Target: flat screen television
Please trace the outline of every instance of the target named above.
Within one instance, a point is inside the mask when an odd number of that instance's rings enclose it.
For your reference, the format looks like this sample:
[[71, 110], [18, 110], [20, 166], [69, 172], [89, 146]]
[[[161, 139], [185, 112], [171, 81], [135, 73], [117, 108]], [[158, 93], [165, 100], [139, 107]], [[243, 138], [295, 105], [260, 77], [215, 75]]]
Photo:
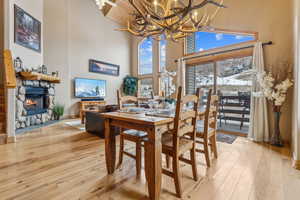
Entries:
[[75, 97], [80, 98], [104, 98], [106, 95], [106, 81], [104, 80], [91, 79], [79, 78], [75, 78], [74, 83], [75, 93]]

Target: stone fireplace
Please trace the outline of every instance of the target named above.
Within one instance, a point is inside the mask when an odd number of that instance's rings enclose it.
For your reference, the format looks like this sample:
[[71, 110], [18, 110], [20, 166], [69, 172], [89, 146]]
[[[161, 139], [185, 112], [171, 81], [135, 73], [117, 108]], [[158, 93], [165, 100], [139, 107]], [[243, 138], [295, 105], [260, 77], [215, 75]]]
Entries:
[[20, 129], [28, 127], [45, 123], [48, 121], [53, 120], [53, 112], [52, 110], [54, 106], [54, 101], [55, 89], [54, 84], [46, 81], [30, 80], [18, 80], [18, 86], [16, 90], [16, 96], [17, 100], [16, 105], [16, 129]]

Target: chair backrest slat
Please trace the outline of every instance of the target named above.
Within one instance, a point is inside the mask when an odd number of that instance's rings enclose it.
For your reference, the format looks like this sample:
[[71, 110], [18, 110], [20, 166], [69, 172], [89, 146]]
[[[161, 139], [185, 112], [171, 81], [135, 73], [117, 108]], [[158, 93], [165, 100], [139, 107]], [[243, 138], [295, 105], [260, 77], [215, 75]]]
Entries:
[[[174, 122], [173, 139], [173, 143], [174, 151], [178, 151], [179, 145], [179, 138], [187, 134], [188, 134], [192, 136], [191, 140], [195, 140], [196, 134], [196, 125], [198, 110], [200, 91], [200, 89], [197, 89], [196, 95], [188, 95], [183, 97], [182, 94], [182, 87], [178, 87], [177, 99], [176, 110]], [[190, 108], [192, 103], [193, 106], [192, 109], [187, 109], [188, 106], [184, 106], [188, 103]]]
[[189, 133], [192, 133], [194, 131], [194, 127], [192, 126], [186, 125], [188, 126], [182, 126], [184, 127], [180, 128], [177, 135], [180, 137], [185, 135]]
[[182, 101], [181, 99], [182, 104], [186, 104], [190, 102], [195, 102], [198, 100], [196, 99], [200, 99], [195, 95], [189, 95], [182, 97]]
[[137, 102], [137, 97], [131, 96], [123, 96], [121, 99], [122, 103], [131, 102]]
[[134, 96], [122, 96], [120, 91], [118, 89], [117, 93], [118, 103], [120, 109], [123, 109], [124, 108], [124, 104], [129, 103], [134, 103], [137, 107], [138, 105], [138, 98]]
[[181, 114], [180, 118], [181, 122], [183, 120], [189, 119], [194, 117], [196, 113], [196, 111], [192, 110], [188, 111], [187, 111]]

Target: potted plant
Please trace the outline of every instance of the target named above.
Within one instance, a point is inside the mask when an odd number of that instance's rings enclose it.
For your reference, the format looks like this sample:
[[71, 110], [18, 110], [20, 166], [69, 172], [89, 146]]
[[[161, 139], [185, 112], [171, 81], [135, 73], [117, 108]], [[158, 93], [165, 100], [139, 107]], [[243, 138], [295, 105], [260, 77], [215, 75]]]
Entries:
[[123, 81], [123, 91], [125, 95], [134, 96], [137, 94], [138, 86], [138, 78], [131, 76], [129, 76], [129, 75], [125, 77]]
[[65, 106], [61, 104], [56, 104], [53, 109], [54, 119], [56, 120], [60, 120], [61, 116], [63, 116], [64, 112], [64, 108]]
[[[280, 134], [280, 125], [281, 109], [286, 99], [288, 89], [293, 86], [293, 80], [289, 78], [289, 74], [285, 73], [280, 73], [276, 76], [274, 77], [272, 73], [263, 72], [263, 73], [259, 75], [259, 82], [262, 89], [263, 94], [272, 104], [273, 111], [274, 113], [274, 131], [271, 138], [270, 142], [272, 145], [279, 146], [283, 146], [283, 145]], [[280, 74], [285, 76], [285, 78], [280, 78]]]

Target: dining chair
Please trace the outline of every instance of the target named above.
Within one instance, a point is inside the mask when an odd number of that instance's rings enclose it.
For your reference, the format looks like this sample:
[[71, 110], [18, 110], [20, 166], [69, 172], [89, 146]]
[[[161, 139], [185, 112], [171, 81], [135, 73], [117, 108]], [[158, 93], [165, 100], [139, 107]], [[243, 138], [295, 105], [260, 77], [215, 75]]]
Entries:
[[196, 143], [201, 144], [203, 145], [203, 149], [197, 148], [196, 151], [205, 154], [205, 157], [207, 165], [209, 168], [211, 165], [210, 160], [209, 147], [210, 145], [211, 150], [214, 154], [215, 159], [216, 158], [218, 157], [217, 148], [216, 138], [217, 132], [217, 117], [219, 102], [219, 97], [216, 95], [212, 95], [212, 90], [210, 89], [208, 93], [207, 101], [205, 110], [204, 119], [200, 120], [197, 121]]
[[[172, 159], [172, 169], [163, 169], [162, 173], [173, 178], [175, 183], [176, 193], [178, 197], [182, 197], [182, 190], [180, 178], [180, 174], [179, 161], [182, 161], [192, 166], [193, 177], [196, 182], [198, 179], [196, 160], [195, 142], [196, 136], [196, 127], [199, 97], [200, 91], [198, 88], [196, 95], [192, 95], [182, 96], [182, 87], [178, 87], [177, 100], [174, 122], [174, 128], [166, 133], [162, 135], [162, 153], [166, 155], [168, 159], [170, 156]], [[183, 153], [190, 152], [190, 159], [184, 158]], [[193, 107], [190, 109], [184, 106], [188, 104]], [[187, 133], [192, 137], [184, 137]]]
[[[120, 135], [120, 144], [119, 159], [117, 167], [119, 168], [122, 164], [123, 160], [123, 156], [124, 154], [136, 160], [136, 171], [137, 177], [140, 177], [141, 173], [141, 161], [142, 153], [141, 155], [143, 138], [147, 136], [147, 133], [142, 131], [132, 130], [134, 129], [127, 130], [123, 130], [122, 128]], [[134, 106], [138, 106], [139, 105], [139, 101], [137, 97], [133, 96], [122, 96], [119, 90], [117, 92], [118, 104], [121, 111], [124, 107], [124, 104], [129, 103], [130, 103]], [[124, 146], [125, 140], [132, 142], [134, 142], [136, 146], [135, 155], [132, 154], [124, 150]]]

